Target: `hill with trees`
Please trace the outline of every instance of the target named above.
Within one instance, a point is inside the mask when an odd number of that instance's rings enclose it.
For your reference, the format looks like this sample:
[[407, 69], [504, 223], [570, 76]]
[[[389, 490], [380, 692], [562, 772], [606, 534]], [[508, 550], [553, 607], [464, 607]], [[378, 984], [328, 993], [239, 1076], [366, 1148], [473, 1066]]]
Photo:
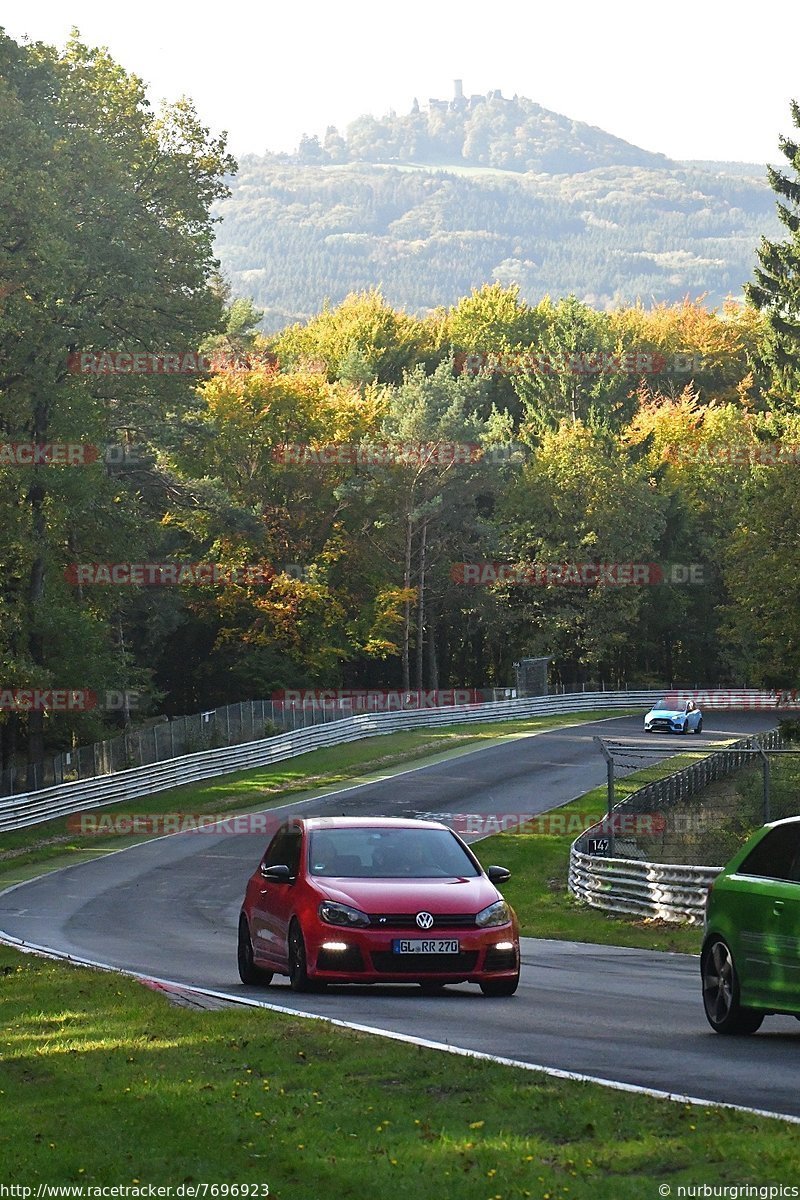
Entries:
[[389, 302], [422, 316], [487, 283], [515, 284], [528, 302], [571, 293], [598, 309], [638, 300], [668, 303], [703, 294], [713, 305], [740, 294], [753, 269], [759, 235], [779, 232], [765, 169], [752, 164], [678, 163], [520, 98], [507, 99], [492, 91], [488, 96], [429, 102], [426, 110], [415, 104], [409, 115], [357, 118], [342, 135], [331, 125], [322, 139], [304, 136], [296, 153], [244, 157], [229, 196], [218, 205], [217, 253], [236, 293], [250, 296], [264, 312], [267, 332], [310, 317], [327, 301], [337, 305], [351, 292], [378, 285]]

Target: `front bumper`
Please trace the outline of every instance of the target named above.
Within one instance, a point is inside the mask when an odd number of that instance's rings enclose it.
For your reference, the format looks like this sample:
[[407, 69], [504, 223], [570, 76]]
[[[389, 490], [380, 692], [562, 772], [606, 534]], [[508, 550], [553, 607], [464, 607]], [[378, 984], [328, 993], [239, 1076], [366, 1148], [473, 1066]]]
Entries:
[[515, 977], [519, 970], [519, 942], [514, 926], [507, 924], [482, 930], [436, 928], [435, 939], [458, 939], [460, 951], [456, 954], [400, 954], [393, 951], [393, 941], [410, 937], [408, 931], [339, 928], [331, 926], [315, 931], [313, 939], [307, 934], [307, 954], [309, 975], [328, 982], [385, 983], [434, 981], [445, 982], [472, 982]]

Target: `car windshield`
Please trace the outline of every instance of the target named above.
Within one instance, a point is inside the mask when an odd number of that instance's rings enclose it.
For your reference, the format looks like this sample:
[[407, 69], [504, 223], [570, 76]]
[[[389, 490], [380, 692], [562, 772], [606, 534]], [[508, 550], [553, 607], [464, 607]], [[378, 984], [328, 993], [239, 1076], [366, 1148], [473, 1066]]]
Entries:
[[669, 702], [666, 698], [661, 698], [653, 707], [653, 711], [673, 711], [675, 707], [673, 703]]
[[447, 878], [476, 877], [480, 872], [451, 831], [438, 829], [342, 828], [313, 830], [309, 840], [309, 869], [312, 876], [356, 878]]

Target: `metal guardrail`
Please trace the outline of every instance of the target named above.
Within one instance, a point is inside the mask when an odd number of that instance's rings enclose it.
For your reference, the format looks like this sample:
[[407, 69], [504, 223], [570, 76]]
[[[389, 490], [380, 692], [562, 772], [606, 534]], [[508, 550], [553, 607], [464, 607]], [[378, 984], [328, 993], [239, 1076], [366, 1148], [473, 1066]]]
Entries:
[[[657, 863], [634, 858], [610, 857], [587, 852], [588, 843], [608, 828], [608, 817], [582, 832], [571, 846], [568, 885], [571, 893], [586, 903], [609, 912], [701, 924], [704, 914], [706, 892], [723, 866]], [[780, 748], [783, 740], [776, 729], [732, 743], [671, 775], [645, 785], [614, 806], [613, 814], [650, 812], [675, 805], [706, 787], [709, 783], [728, 775], [753, 761], [754, 751]]]
[[719, 866], [685, 866], [678, 864], [660, 864], [628, 859], [598, 857], [577, 851], [573, 845], [570, 857], [569, 888], [574, 895], [589, 905], [619, 914], [643, 916], [699, 924], [702, 920], [707, 890], [720, 870]]
[[[284, 698], [242, 701], [187, 715], [151, 718], [147, 723], [90, 744], [74, 747], [32, 762], [13, 761], [0, 771], [0, 797], [82, 781], [198, 752], [231, 746], [359, 714], [500, 701], [516, 698], [517, 692], [510, 688], [447, 689], [438, 693], [364, 688], [340, 693], [300, 689], [284, 693]], [[581, 692], [605, 691], [604, 686], [581, 686]]]
[[92, 779], [70, 783], [0, 799], [0, 832], [19, 829], [61, 816], [129, 800], [206, 779], [276, 763], [316, 749], [403, 730], [584, 711], [644, 706], [658, 698], [664, 691], [580, 693], [391, 713], [361, 714], [243, 744], [186, 755]]

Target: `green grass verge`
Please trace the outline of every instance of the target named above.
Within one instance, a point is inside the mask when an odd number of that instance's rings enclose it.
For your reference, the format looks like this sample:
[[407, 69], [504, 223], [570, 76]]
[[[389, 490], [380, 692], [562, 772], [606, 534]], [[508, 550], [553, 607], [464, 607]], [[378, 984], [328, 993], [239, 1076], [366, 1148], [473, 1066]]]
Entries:
[[[638, 710], [606, 710], [474, 725], [464, 724], [390, 734], [307, 753], [280, 763], [164, 791], [132, 801], [90, 810], [95, 817], [105, 813], [118, 817], [175, 812], [195, 814], [230, 814], [264, 809], [308, 795], [322, 794], [345, 784], [363, 781], [395, 768], [480, 747], [502, 738], [616, 716], [624, 716]], [[0, 834], [0, 888], [36, 875], [43, 864], [58, 867], [145, 840], [141, 836], [109, 838], [70, 832], [69, 818], [61, 818], [24, 829]]]
[[683, 1184], [755, 1184], [792, 1177], [797, 1164], [797, 1129], [778, 1121], [660, 1101], [438, 1052], [262, 1010], [201, 1012], [173, 1007], [161, 996], [123, 977], [70, 967], [0, 948], [0, 1183], [37, 1187], [38, 1183], [92, 1185], [268, 1184], [270, 1196], [293, 1200], [390, 1196], [428, 1200], [557, 1200], [637, 1200], [656, 1194], [655, 1183]]
[[[592, 790], [579, 799], [557, 810], [565, 819], [567, 831], [564, 835], [513, 833], [496, 835], [476, 843], [473, 848], [484, 866], [495, 863], [508, 867], [513, 876], [502, 888], [504, 895], [517, 912], [523, 934], [533, 937], [561, 939], [669, 951], [700, 953], [701, 930], [696, 927], [672, 925], [665, 922], [619, 917], [590, 907], [576, 900], [567, 890], [570, 846], [584, 825], [583, 816], [598, 821], [606, 811], [606, 790], [605, 786]], [[647, 782], [668, 775], [694, 760], [688, 757], [677, 756], [668, 761], [645, 768], [616, 782], [616, 797], [621, 800]], [[574, 828], [570, 831], [570, 817]]]

